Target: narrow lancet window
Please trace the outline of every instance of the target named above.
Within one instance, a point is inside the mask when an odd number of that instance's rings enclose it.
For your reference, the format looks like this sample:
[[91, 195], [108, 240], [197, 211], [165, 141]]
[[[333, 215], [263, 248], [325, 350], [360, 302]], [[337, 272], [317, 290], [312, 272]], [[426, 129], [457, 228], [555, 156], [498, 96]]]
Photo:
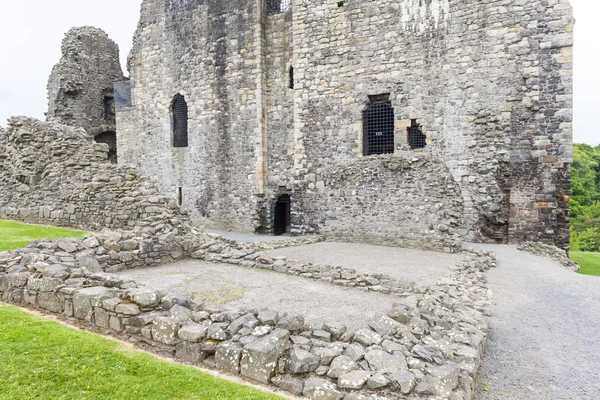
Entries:
[[177, 95], [174, 100], [172, 106], [173, 133], [172, 134], [174, 147], [188, 147], [188, 106], [183, 96]]

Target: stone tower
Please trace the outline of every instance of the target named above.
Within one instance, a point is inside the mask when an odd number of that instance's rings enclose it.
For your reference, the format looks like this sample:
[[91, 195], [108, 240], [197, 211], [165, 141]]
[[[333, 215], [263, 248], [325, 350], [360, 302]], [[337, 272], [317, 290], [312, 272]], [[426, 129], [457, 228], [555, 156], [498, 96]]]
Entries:
[[49, 106], [46, 120], [84, 128], [88, 135], [95, 137], [98, 142], [108, 143], [111, 150], [111, 157], [116, 158], [116, 132], [114, 94], [113, 84], [124, 79], [119, 59], [119, 50], [117, 44], [109, 38], [107, 34], [100, 29], [91, 27], [75, 27], [68, 32], [62, 42], [62, 58], [54, 67], [48, 82], [48, 90]]

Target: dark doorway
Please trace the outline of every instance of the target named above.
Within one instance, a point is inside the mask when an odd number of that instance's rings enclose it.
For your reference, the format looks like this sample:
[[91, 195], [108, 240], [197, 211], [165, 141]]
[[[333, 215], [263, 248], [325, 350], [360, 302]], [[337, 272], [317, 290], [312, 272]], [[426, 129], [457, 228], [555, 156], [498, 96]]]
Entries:
[[277, 236], [285, 234], [291, 232], [291, 199], [289, 194], [283, 194], [285, 195], [280, 195], [275, 205], [274, 214], [274, 235]]
[[111, 163], [116, 164], [117, 162], [117, 141], [116, 132], [112, 131], [107, 131], [99, 134], [95, 136], [96, 143], [103, 143], [108, 144], [109, 148], [108, 158]]

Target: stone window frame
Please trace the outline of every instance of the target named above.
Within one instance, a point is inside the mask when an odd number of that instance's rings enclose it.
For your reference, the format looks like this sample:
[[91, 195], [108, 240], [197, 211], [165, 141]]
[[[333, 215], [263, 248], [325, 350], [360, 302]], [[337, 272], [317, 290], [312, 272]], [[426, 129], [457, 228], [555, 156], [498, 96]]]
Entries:
[[[189, 147], [189, 108], [188, 103], [185, 97], [185, 93], [181, 92], [177, 92], [172, 98], [169, 109], [171, 120], [171, 143], [172, 147], [177, 148], [185, 148]], [[177, 122], [176, 112], [175, 107], [178, 100], [182, 100], [184, 102], [183, 106], [185, 106], [185, 116], [187, 117], [186, 121], [185, 128], [177, 132], [178, 130], [176, 126]]]
[[[366, 157], [385, 154], [394, 154], [396, 151], [396, 125], [395, 121], [396, 115], [396, 111], [392, 99], [391, 91], [375, 95], [368, 95], [368, 100], [361, 112], [361, 128], [360, 136], [361, 153], [363, 157]], [[371, 153], [368, 147], [368, 136], [367, 128], [365, 124], [365, 115], [374, 105], [382, 103], [388, 105], [392, 112], [391, 141], [391, 151], [387, 151], [383, 153]]]

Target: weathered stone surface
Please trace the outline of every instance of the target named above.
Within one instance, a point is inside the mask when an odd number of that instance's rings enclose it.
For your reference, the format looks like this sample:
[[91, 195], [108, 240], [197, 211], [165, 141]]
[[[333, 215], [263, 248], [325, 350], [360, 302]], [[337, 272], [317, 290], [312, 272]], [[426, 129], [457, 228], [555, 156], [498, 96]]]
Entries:
[[278, 359], [288, 345], [289, 341], [289, 331], [282, 329], [277, 329], [268, 335], [251, 342], [245, 346], [242, 353], [241, 366], [241, 375], [247, 378], [263, 383], [268, 384], [275, 371]]
[[152, 326], [152, 336], [155, 341], [169, 345], [173, 345], [177, 343], [177, 333], [180, 326], [180, 322], [175, 319], [167, 317], [159, 317], [154, 320]]
[[389, 375], [392, 386], [398, 389], [401, 393], [405, 394], [409, 394], [415, 386], [417, 382], [415, 375], [409, 371], [397, 371], [399, 372], [394, 372]]
[[316, 370], [320, 363], [320, 359], [314, 355], [307, 351], [297, 347], [294, 347], [291, 352], [289, 364], [289, 371], [293, 374], [299, 374], [312, 372]]
[[121, 314], [123, 314], [129, 316], [134, 316], [140, 314], [140, 310], [138, 306], [135, 304], [127, 303], [123, 303], [118, 305], [115, 307], [115, 312]]
[[358, 366], [353, 360], [346, 356], [339, 356], [332, 361], [330, 369], [327, 375], [332, 378], [338, 378], [343, 375], [351, 371], [358, 369]]
[[300, 379], [287, 376], [275, 376], [271, 381], [271, 383], [283, 390], [295, 396], [301, 396], [303, 392], [304, 384]]
[[160, 302], [160, 296], [156, 291], [147, 289], [143, 289], [141, 290], [137, 290], [132, 293], [132, 300], [140, 306], [143, 307], [152, 307], [157, 306]]
[[354, 337], [354, 341], [366, 346], [369, 346], [382, 343], [383, 339], [379, 334], [369, 329], [360, 329], [355, 333]]
[[177, 344], [175, 350], [175, 356], [182, 361], [194, 364], [198, 364], [204, 360], [204, 359], [210, 354], [202, 350], [201, 344], [197, 343], [192, 343], [184, 341]]
[[314, 400], [341, 400], [343, 397], [343, 393], [336, 389], [335, 385], [329, 381], [323, 379], [317, 378], [310, 378], [305, 381], [303, 393], [304, 396]]
[[94, 287], [90, 288], [82, 289], [76, 291], [73, 296], [73, 300], [74, 316], [79, 319], [91, 319], [93, 314], [92, 300], [96, 300], [100, 301], [104, 299], [112, 297], [110, 289], [103, 287]]
[[369, 364], [369, 365], [373, 371], [390, 373], [408, 369], [405, 357], [402, 355], [392, 355], [382, 350], [374, 350], [366, 352], [365, 359]]
[[207, 330], [207, 326], [195, 323], [188, 323], [179, 329], [178, 333], [178, 337], [183, 340], [191, 342], [198, 342], [206, 337]]
[[381, 313], [377, 313], [369, 323], [370, 327], [379, 334], [383, 336], [391, 336], [395, 334], [402, 325], [396, 321], [389, 317]]
[[432, 387], [436, 395], [449, 397], [454, 389], [458, 386], [459, 383], [458, 378], [460, 369], [458, 365], [452, 364], [447, 364], [442, 366], [432, 366], [427, 368], [427, 373], [424, 378], [424, 381]]
[[215, 361], [216, 367], [220, 370], [224, 372], [235, 374], [240, 374], [240, 361], [241, 359], [243, 346], [238, 343], [226, 342], [224, 343], [220, 343], [217, 347], [215, 357]]
[[371, 375], [369, 371], [356, 370], [351, 372], [344, 374], [339, 377], [338, 384], [339, 389], [350, 389], [357, 390], [362, 388], [365, 384]]
[[304, 326], [304, 320], [303, 316], [297, 315], [287, 315], [279, 319], [277, 325], [278, 327], [284, 329], [291, 331], [297, 331], [301, 330]]

